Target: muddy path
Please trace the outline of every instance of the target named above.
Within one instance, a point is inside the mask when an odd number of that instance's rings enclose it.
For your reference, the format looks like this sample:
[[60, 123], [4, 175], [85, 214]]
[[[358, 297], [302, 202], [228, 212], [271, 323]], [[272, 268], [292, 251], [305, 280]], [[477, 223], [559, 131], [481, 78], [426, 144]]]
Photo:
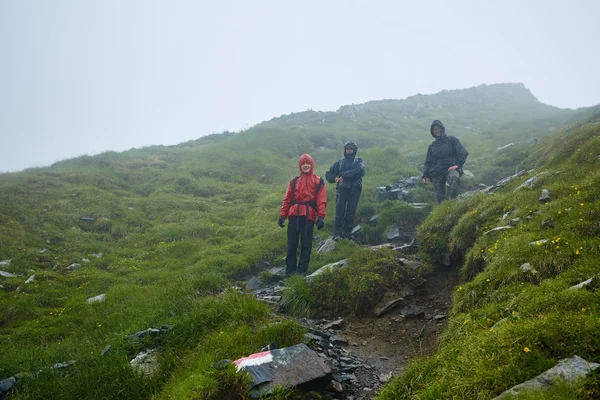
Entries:
[[[322, 398], [355, 400], [364, 399], [372, 399], [391, 377], [399, 375], [412, 359], [432, 354], [438, 346], [440, 334], [447, 324], [447, 318], [452, 299], [452, 295], [459, 280], [459, 273], [456, 268], [439, 266], [426, 276], [426, 280], [408, 296], [405, 292], [387, 292], [380, 304], [385, 304], [388, 300], [403, 298], [397, 305], [378, 317], [374, 315], [360, 318], [351, 316], [315, 320], [299, 319], [299, 323], [309, 329], [309, 345], [329, 361], [333, 373], [333, 380], [340, 384], [335, 387], [324, 388], [320, 395], [329, 396]], [[278, 314], [281, 286], [272, 286], [256, 290], [257, 297], [272, 303], [274, 310]]]
[[[451, 304], [453, 292], [458, 283], [459, 277], [457, 268], [439, 267], [427, 277], [427, 281], [422, 288], [400, 305], [378, 318], [374, 316], [360, 319], [355, 317], [347, 318], [339, 334], [347, 339], [349, 343], [347, 347], [348, 353], [372, 365], [379, 376], [398, 375], [413, 358], [430, 355], [437, 347], [439, 335], [446, 325], [449, 308]], [[423, 311], [424, 315], [407, 318], [403, 317], [400, 311], [407, 306], [414, 306]]]

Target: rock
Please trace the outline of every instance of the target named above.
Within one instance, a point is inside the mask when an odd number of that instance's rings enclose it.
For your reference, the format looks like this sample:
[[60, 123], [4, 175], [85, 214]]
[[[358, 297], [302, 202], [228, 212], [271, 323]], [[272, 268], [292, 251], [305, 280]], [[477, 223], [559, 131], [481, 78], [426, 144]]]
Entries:
[[447, 318], [447, 315], [445, 314], [440, 314], [433, 316], [433, 320], [436, 321], [442, 320]]
[[265, 287], [265, 283], [263, 281], [260, 277], [254, 276], [247, 281], [246, 285], [246, 289], [249, 291], [254, 291], [262, 288]]
[[425, 316], [425, 312], [419, 307], [415, 305], [410, 305], [406, 307], [401, 311], [401, 315], [405, 318], [409, 319], [410, 318], [421, 318]]
[[509, 143], [503, 146], [497, 147], [496, 150], [497, 152], [514, 146], [514, 144], [513, 143]]
[[369, 219], [368, 224], [371, 225], [375, 225], [377, 224], [380, 217], [380, 215], [378, 214], [376, 214]]
[[492, 232], [500, 231], [503, 230], [512, 229], [513, 227], [508, 225], [506, 226], [502, 226], [494, 228], [488, 231], [484, 232], [484, 235], [486, 235]]
[[539, 239], [541, 240], [537, 240], [529, 243], [529, 245], [539, 245], [537, 246], [544, 244], [548, 242], [548, 239]]
[[336, 345], [348, 345], [348, 341], [344, 338], [338, 335], [333, 335], [330, 339], [331, 343], [335, 344]]
[[383, 373], [385, 374], [378, 375], [378, 378], [381, 383], [385, 383], [389, 381], [392, 377], [392, 372], [387, 372], [389, 373]]
[[86, 222], [94, 222], [96, 218], [87, 216], [85, 217], [81, 217], [81, 221], [82, 220]]
[[571, 358], [561, 359], [556, 366], [550, 369], [530, 380], [515, 386], [496, 397], [493, 400], [501, 399], [510, 396], [516, 396], [520, 393], [532, 389], [549, 388], [560, 380], [570, 382], [583, 377], [593, 370], [597, 368], [600, 364], [589, 362], [578, 356]]
[[354, 227], [351, 232], [351, 236], [354, 235], [360, 231], [361, 227], [362, 226], [358, 225]]
[[342, 328], [344, 321], [344, 319], [342, 318], [337, 320], [336, 320], [323, 325], [323, 329], [327, 330], [328, 329], [338, 329]]
[[387, 234], [387, 238], [388, 240], [392, 240], [396, 238], [400, 237], [400, 231], [398, 227], [396, 226], [392, 226], [388, 232]]
[[583, 287], [588, 285], [592, 283], [593, 279], [594, 278], [591, 278], [589, 279], [571, 287], [566, 290], [571, 290], [582, 289]]
[[341, 268], [347, 265], [348, 261], [346, 259], [333, 263], [327, 264], [311, 274], [305, 277], [305, 281], [310, 284], [315, 277], [327, 271], [329, 271]]
[[331, 381], [332, 374], [331, 369], [317, 353], [304, 344], [299, 344], [294, 346], [257, 353], [234, 361], [238, 371], [243, 370], [249, 374], [252, 380], [251, 385], [252, 393], [259, 396], [270, 392], [276, 387], [282, 387], [286, 389], [294, 388], [301, 391], [305, 391], [324, 386]]
[[93, 297], [87, 299], [86, 302], [88, 304], [97, 303], [101, 303], [105, 301], [106, 297], [106, 295], [104, 294], [100, 294], [100, 295]]
[[6, 271], [0, 270], [0, 276], [4, 277], [13, 278], [18, 276], [16, 275]]
[[335, 250], [336, 244], [336, 243], [332, 238], [328, 238], [323, 245], [319, 247], [317, 251], [324, 254], [328, 253], [334, 250]]
[[155, 375], [159, 370], [159, 360], [158, 355], [154, 349], [146, 349], [148, 350], [138, 353], [134, 359], [130, 361], [130, 366], [142, 375], [146, 377], [151, 377]]
[[9, 377], [9, 378], [1, 380], [0, 383], [0, 398], [4, 398], [3, 394], [6, 394], [14, 388], [16, 387], [17, 383], [17, 379], [14, 377]]
[[96, 258], [98, 258], [102, 257], [103, 254], [101, 253], [93, 253], [90, 255]]
[[77, 263], [73, 263], [66, 267], [67, 270], [76, 270], [81, 268], [82, 266], [81, 264]]
[[125, 337], [126, 340], [135, 339], [133, 340], [142, 339], [148, 337], [155, 337], [164, 334], [173, 329], [173, 326], [165, 324], [166, 325], [162, 325], [160, 329], [153, 328], [149, 328], [143, 331], [136, 332], [135, 334], [129, 335]]
[[44, 248], [45, 249], [40, 250], [39, 253], [39, 254], [43, 254], [48, 250]]
[[25, 282], [25, 284], [27, 284], [32, 283], [35, 279], [35, 275], [31, 275]]
[[404, 299], [400, 297], [384, 302], [383, 303], [382, 305], [380, 301], [380, 304], [376, 305], [374, 310], [373, 311], [376, 317], [380, 317], [382, 316], [400, 304]]
[[548, 220], [544, 220], [541, 224], [541, 227], [544, 228], [554, 228], [555, 226], [555, 224], [553, 220], [549, 219]]
[[4, 260], [0, 261], [0, 266], [8, 266], [10, 265], [12, 260], [10, 259], [6, 259], [8, 260]]
[[523, 272], [528, 272], [532, 270], [530, 263], [525, 263], [520, 266], [520, 270]]
[[543, 189], [541, 192], [539, 199], [538, 199], [540, 203], [545, 204], [551, 201], [550, 194], [550, 193], [547, 189]]

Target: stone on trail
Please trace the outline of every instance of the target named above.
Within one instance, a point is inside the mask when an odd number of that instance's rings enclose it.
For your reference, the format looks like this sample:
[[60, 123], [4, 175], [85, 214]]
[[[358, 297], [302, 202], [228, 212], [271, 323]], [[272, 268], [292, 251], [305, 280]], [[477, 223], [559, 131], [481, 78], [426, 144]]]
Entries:
[[299, 344], [294, 346], [257, 353], [234, 361], [238, 371], [243, 370], [249, 374], [252, 379], [251, 388], [253, 394], [269, 393], [274, 387], [281, 387], [305, 391], [324, 386], [330, 382], [332, 371], [323, 358], [304, 344]]

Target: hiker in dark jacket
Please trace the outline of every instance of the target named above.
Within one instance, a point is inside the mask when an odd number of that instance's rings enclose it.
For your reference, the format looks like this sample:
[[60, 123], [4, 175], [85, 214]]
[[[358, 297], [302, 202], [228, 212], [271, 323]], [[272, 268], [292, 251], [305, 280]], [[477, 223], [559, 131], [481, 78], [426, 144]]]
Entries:
[[334, 225], [333, 239], [337, 240], [341, 238], [350, 238], [353, 227], [355, 214], [362, 190], [362, 178], [365, 173], [364, 162], [362, 158], [357, 158], [356, 155], [358, 148], [357, 143], [350, 141], [344, 144], [344, 157], [333, 164], [326, 173], [326, 180], [330, 183], [336, 183], [336, 213]]
[[[298, 166], [301, 176], [291, 179], [283, 199], [278, 224], [283, 229], [286, 217], [289, 221], [287, 230], [288, 246], [286, 260], [286, 278], [295, 273], [305, 275], [308, 269], [312, 248], [312, 239], [315, 224], [320, 231], [324, 226], [325, 211], [327, 202], [326, 195], [326, 190], [323, 179], [314, 174], [314, 162], [311, 156], [305, 153], [299, 158]], [[297, 251], [299, 238], [301, 243], [300, 257], [297, 265]]]
[[[446, 135], [444, 126], [440, 120], [434, 120], [431, 125], [430, 132], [435, 141], [429, 145], [426, 157], [422, 179], [423, 183], [427, 184], [431, 179], [435, 192], [438, 205], [443, 201], [449, 198], [454, 198], [458, 195], [460, 187], [460, 178], [463, 173], [462, 167], [466, 160], [468, 153], [457, 138], [453, 136]], [[446, 183], [448, 183], [448, 196], [446, 192]]]

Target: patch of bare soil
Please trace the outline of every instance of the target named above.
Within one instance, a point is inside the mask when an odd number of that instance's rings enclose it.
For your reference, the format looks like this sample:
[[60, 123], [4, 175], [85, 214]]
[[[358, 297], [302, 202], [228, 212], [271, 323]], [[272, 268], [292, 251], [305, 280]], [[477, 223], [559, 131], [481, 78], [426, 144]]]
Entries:
[[[349, 355], [356, 357], [373, 366], [378, 376], [398, 375], [412, 358], [430, 355], [437, 347], [439, 334], [447, 324], [447, 317], [452, 298], [452, 293], [458, 283], [459, 277], [458, 272], [455, 268], [439, 267], [428, 276], [426, 281], [414, 295], [404, 300], [396, 307], [380, 317], [356, 318], [347, 318], [339, 334], [349, 341], [347, 348]], [[416, 306], [424, 312], [424, 316], [404, 317], [401, 312], [409, 306]]]

